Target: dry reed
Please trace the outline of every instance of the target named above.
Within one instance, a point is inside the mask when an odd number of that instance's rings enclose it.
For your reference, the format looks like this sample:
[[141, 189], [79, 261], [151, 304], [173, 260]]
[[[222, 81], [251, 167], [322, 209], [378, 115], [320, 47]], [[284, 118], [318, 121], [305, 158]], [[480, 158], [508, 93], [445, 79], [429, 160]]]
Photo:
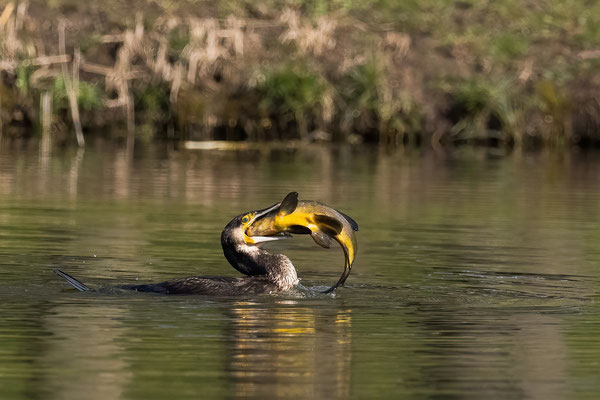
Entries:
[[[132, 144], [144, 112], [140, 93], [153, 88], [163, 91], [169, 136], [174, 136], [173, 120], [182, 136], [194, 137], [186, 131], [186, 126], [197, 126], [202, 133], [220, 128], [229, 133], [236, 129], [246, 132], [241, 138], [283, 138], [282, 132], [304, 139], [340, 137], [345, 140], [373, 140], [397, 145], [427, 134], [434, 146], [445, 140], [468, 140], [477, 128], [489, 133], [488, 125], [498, 120], [505, 130], [503, 140], [520, 143], [533, 126], [541, 129], [545, 116], [554, 113], [554, 124], [538, 137], [563, 135], [566, 140], [576, 140], [571, 128], [571, 107], [566, 100], [544, 99], [548, 92], [532, 95], [542, 98], [516, 105], [511, 101], [512, 91], [522, 94], [530, 92], [540, 74], [532, 57], [516, 61], [517, 71], [510, 79], [511, 67], [505, 73], [510, 84], [491, 88], [478, 83], [471, 86], [470, 64], [476, 64], [477, 55], [462, 42], [446, 47], [433, 43], [452, 57], [425, 54], [427, 38], [420, 37], [416, 46], [415, 35], [386, 26], [375, 29], [347, 14], [332, 14], [310, 17], [293, 8], [267, 12], [253, 19], [230, 15], [224, 18], [164, 15], [150, 22], [139, 12], [130, 27], [106, 27], [106, 32], [94, 32], [82, 22], [65, 18], [54, 21], [43, 21], [30, 15], [28, 1], [9, 2], [0, 12], [0, 72], [5, 73], [0, 95], [0, 135], [5, 124], [11, 124], [10, 108], [15, 103], [34, 120], [40, 120], [41, 132], [49, 132], [59, 102], [49, 101], [50, 82], [62, 80], [77, 144], [83, 147], [86, 112], [82, 110], [82, 97], [85, 88], [100, 87], [102, 107], [94, 112], [112, 123], [115, 115], [126, 125], [128, 146]], [[588, 61], [598, 59], [598, 49], [583, 49], [572, 54], [573, 59]], [[490, 77], [495, 67], [489, 58], [483, 58], [477, 67]], [[584, 113], [589, 121], [596, 121], [597, 104]], [[17, 85], [23, 93], [2, 99]], [[470, 110], [471, 102], [488, 102], [479, 109]], [[585, 101], [597, 101], [597, 95], [590, 94]], [[449, 71], [461, 79], [448, 80]], [[458, 110], [459, 119], [448, 115]], [[274, 82], [283, 86], [268, 89]], [[536, 116], [526, 120], [524, 114]], [[274, 97], [265, 101], [270, 92]], [[469, 96], [484, 96], [473, 100]]]

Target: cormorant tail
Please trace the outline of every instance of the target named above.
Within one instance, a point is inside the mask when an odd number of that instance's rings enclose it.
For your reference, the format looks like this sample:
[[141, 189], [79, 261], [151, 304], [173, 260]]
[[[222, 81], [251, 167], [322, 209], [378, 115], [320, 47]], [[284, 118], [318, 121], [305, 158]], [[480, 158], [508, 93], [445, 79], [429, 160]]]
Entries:
[[76, 289], [80, 291], [87, 291], [91, 290], [87, 286], [68, 274], [58, 269], [55, 269], [54, 272], [58, 275], [65, 279], [68, 283]]

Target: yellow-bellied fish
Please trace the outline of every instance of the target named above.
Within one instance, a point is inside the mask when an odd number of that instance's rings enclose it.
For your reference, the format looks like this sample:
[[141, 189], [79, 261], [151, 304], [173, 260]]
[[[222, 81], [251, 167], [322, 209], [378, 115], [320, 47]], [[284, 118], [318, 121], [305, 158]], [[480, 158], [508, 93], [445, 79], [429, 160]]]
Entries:
[[345, 268], [340, 280], [325, 293], [331, 292], [344, 283], [351, 271], [357, 250], [357, 242], [354, 232], [358, 230], [358, 224], [351, 218], [345, 214], [319, 202], [303, 200], [299, 201], [297, 192], [290, 192], [279, 205], [272, 206], [272, 210], [256, 219], [247, 229], [245, 233], [250, 237], [254, 235], [266, 236], [273, 235], [283, 232], [295, 234], [310, 234], [317, 244], [326, 248], [331, 247], [332, 239], [338, 242], [344, 251], [345, 257]]

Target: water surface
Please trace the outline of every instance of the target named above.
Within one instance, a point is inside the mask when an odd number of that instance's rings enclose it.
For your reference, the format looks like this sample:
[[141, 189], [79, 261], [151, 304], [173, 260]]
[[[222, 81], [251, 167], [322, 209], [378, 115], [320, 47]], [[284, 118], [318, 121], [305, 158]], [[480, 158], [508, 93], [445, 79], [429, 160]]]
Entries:
[[[183, 151], [164, 145], [137, 147], [132, 156], [124, 149], [99, 143], [84, 150], [68, 149], [39, 150], [37, 146], [3, 142], [0, 151], [0, 398], [80, 399], [83, 392], [88, 399], [240, 398], [322, 398], [475, 399], [485, 398], [592, 399], [600, 392], [600, 223], [600, 159], [597, 154], [498, 154], [484, 150], [459, 150], [442, 154], [399, 151], [387, 154], [375, 148], [319, 147], [279, 151]], [[298, 269], [302, 287], [286, 294], [230, 298], [137, 294], [110, 289], [114, 284], [156, 281], [193, 274], [239, 276], [222, 255], [219, 239], [222, 227], [235, 215], [274, 204], [294, 189], [302, 199], [320, 200], [349, 214], [359, 222], [359, 252], [348, 284], [331, 295], [317, 293], [337, 280], [344, 266], [341, 249], [324, 250], [304, 236], [269, 246], [270, 251], [287, 253]], [[61, 268], [101, 291], [94, 293], [77, 293], [52, 273], [53, 268]]]

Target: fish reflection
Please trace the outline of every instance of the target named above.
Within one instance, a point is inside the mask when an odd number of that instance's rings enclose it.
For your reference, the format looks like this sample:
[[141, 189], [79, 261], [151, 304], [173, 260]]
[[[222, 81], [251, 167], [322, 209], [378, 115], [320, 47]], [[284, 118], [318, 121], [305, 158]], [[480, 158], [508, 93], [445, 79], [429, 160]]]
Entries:
[[308, 398], [342, 398], [350, 396], [351, 330], [352, 319], [350, 310], [323, 310], [305, 307], [295, 301], [283, 300], [274, 305], [262, 307], [250, 302], [238, 302], [230, 309], [231, 323], [227, 334], [231, 342], [228, 347], [227, 362], [227, 372], [233, 382], [235, 396], [258, 398]]

